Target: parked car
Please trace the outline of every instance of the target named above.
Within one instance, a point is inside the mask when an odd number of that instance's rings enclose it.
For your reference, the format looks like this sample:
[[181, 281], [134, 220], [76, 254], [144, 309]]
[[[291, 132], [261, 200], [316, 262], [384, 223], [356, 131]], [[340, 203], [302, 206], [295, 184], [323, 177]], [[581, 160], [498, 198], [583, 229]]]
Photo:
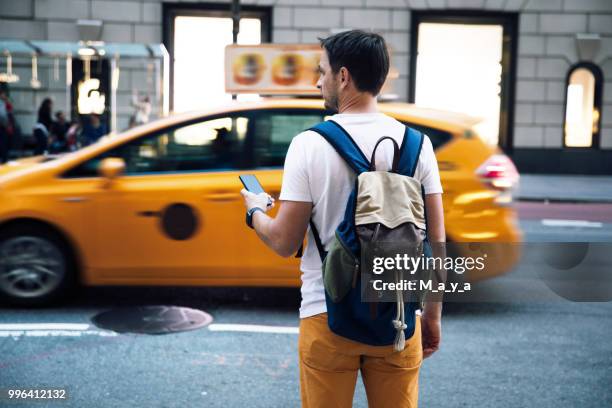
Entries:
[[[276, 197], [280, 191], [284, 158], [291, 139], [299, 132], [329, 116], [320, 100], [290, 99], [266, 99], [257, 102], [239, 103], [203, 112], [174, 115], [103, 139], [79, 151], [55, 157], [38, 156], [0, 166], [0, 296], [16, 304], [43, 304], [63, 296], [77, 283], [85, 285], [193, 285], [216, 286], [300, 286], [298, 259], [278, 257], [245, 226], [238, 174], [254, 173], [267, 191]], [[421, 108], [403, 103], [379, 104], [380, 110], [427, 134], [431, 140], [438, 160], [444, 192], [443, 197], [447, 236], [450, 241], [514, 243], [521, 240], [509, 192], [518, 177], [514, 165], [498, 148], [487, 145], [475, 131], [476, 120], [462, 115]], [[486, 270], [487, 276], [503, 273], [516, 264], [518, 252], [507, 251], [503, 261]]]

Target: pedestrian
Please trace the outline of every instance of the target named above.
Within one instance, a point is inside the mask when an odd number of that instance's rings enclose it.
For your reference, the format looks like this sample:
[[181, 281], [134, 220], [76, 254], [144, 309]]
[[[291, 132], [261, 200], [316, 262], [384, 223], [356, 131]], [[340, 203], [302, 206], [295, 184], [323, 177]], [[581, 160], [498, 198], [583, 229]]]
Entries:
[[107, 134], [108, 132], [106, 125], [102, 122], [100, 116], [96, 114], [89, 114], [89, 120], [83, 127], [81, 135], [82, 145], [85, 146], [92, 144], [96, 142], [103, 136]]
[[8, 159], [8, 153], [10, 144], [12, 129], [10, 117], [12, 106], [9, 101], [6, 89], [2, 86], [0, 89], [0, 163], [5, 163]]
[[1, 83], [0, 86], [0, 163], [4, 163], [8, 161], [10, 149], [16, 147], [21, 141], [21, 129], [14, 114], [14, 108], [12, 103], [10, 100], [8, 87], [5, 83]]
[[147, 94], [140, 99], [138, 93], [135, 89], [132, 95], [132, 105], [134, 108], [134, 112], [130, 118], [129, 128], [130, 127], [138, 126], [149, 122], [149, 118], [151, 113], [152, 108], [150, 98]]
[[75, 151], [79, 148], [78, 137], [81, 130], [81, 127], [79, 123], [72, 120], [66, 133], [66, 150], [70, 152]]
[[34, 150], [34, 155], [40, 155], [45, 153], [48, 148], [53, 122], [52, 118], [53, 102], [51, 98], [45, 98], [42, 102], [39, 108], [37, 122], [34, 127], [33, 132], [35, 141]]
[[70, 127], [70, 123], [66, 119], [65, 114], [61, 111], [57, 111], [55, 115], [56, 119], [52, 126], [52, 139], [49, 148], [50, 153], [60, 153], [68, 151], [67, 140], [67, 133]]
[[[418, 398], [418, 376], [422, 360], [437, 351], [441, 337], [441, 303], [427, 301], [420, 317], [406, 318], [407, 331], [415, 333], [406, 340], [402, 351], [396, 351], [393, 346], [374, 346], [353, 341], [332, 332], [329, 327], [321, 261], [312, 227], [308, 228], [310, 220], [316, 226], [321, 245], [329, 251], [335, 230], [343, 219], [347, 201], [356, 179], [355, 173], [325, 139], [314, 131], [304, 131], [293, 138], [286, 157], [280, 199], [280, 207], [274, 219], [265, 213], [275, 205], [267, 206], [270, 197], [267, 193], [254, 194], [242, 189], [249, 222], [263, 241], [278, 254], [285, 257], [292, 256], [300, 246], [306, 232], [308, 243], [303, 254], [300, 267], [302, 274], [300, 320], [298, 347], [302, 407], [348, 407], [352, 405], [358, 371], [361, 371], [370, 407], [416, 407]], [[361, 151], [369, 158], [380, 136], [390, 136], [399, 144], [403, 139], [406, 128], [402, 123], [378, 111], [376, 98], [388, 74], [389, 57], [384, 38], [375, 34], [352, 29], [320, 40], [323, 51], [319, 66], [320, 77], [317, 83], [327, 108], [338, 113], [329, 118], [346, 130]], [[439, 172], [431, 141], [424, 137], [414, 176], [424, 187], [429, 242], [443, 242], [445, 237]], [[376, 169], [389, 169], [394, 156], [393, 146], [389, 143], [379, 145]]]

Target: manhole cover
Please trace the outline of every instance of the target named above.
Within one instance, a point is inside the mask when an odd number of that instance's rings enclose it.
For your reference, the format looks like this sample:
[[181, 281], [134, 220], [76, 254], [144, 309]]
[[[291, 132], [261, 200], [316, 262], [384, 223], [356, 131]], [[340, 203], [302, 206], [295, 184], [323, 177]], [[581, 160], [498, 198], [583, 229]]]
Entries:
[[163, 334], [184, 331], [193, 330], [204, 327], [211, 323], [213, 319], [211, 315], [200, 310], [183, 307], [173, 306], [158, 305], [156, 306], [144, 306], [114, 309], [100, 313], [93, 317], [92, 321], [97, 327], [121, 333], [130, 333]]

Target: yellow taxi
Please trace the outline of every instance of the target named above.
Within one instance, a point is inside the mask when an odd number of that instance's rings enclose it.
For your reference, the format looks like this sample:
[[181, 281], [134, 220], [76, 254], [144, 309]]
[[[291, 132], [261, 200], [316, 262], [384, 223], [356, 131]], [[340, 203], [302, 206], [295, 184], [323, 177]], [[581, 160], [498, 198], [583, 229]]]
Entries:
[[[246, 173], [255, 174], [269, 193], [277, 197], [281, 186], [284, 158], [291, 139], [301, 131], [325, 119], [327, 115], [321, 100], [293, 99], [265, 99], [257, 102], [237, 103], [204, 112], [173, 115], [119, 134], [106, 136], [95, 144], [59, 157], [33, 157], [0, 166], [0, 297], [17, 304], [43, 304], [64, 295], [77, 283], [88, 285], [192, 285], [215, 286], [300, 286], [298, 258], [280, 258], [266, 247], [245, 224], [238, 175]], [[517, 242], [521, 240], [509, 192], [518, 177], [512, 162], [497, 149], [483, 142], [476, 132], [477, 120], [460, 115], [422, 108], [402, 103], [380, 103], [379, 110], [427, 134], [433, 143], [441, 174], [447, 236], [451, 242]], [[518, 254], [510, 253], [489, 274], [503, 273], [515, 264]]]

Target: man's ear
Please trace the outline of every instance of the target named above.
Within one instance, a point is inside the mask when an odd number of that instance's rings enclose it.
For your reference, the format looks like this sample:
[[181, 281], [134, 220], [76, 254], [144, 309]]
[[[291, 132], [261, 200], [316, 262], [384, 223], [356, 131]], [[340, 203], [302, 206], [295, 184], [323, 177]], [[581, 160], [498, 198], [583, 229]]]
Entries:
[[341, 89], [342, 89], [346, 88], [349, 84], [351, 79], [349, 71], [344, 67], [340, 67], [339, 73], [340, 77], [339, 77]]

